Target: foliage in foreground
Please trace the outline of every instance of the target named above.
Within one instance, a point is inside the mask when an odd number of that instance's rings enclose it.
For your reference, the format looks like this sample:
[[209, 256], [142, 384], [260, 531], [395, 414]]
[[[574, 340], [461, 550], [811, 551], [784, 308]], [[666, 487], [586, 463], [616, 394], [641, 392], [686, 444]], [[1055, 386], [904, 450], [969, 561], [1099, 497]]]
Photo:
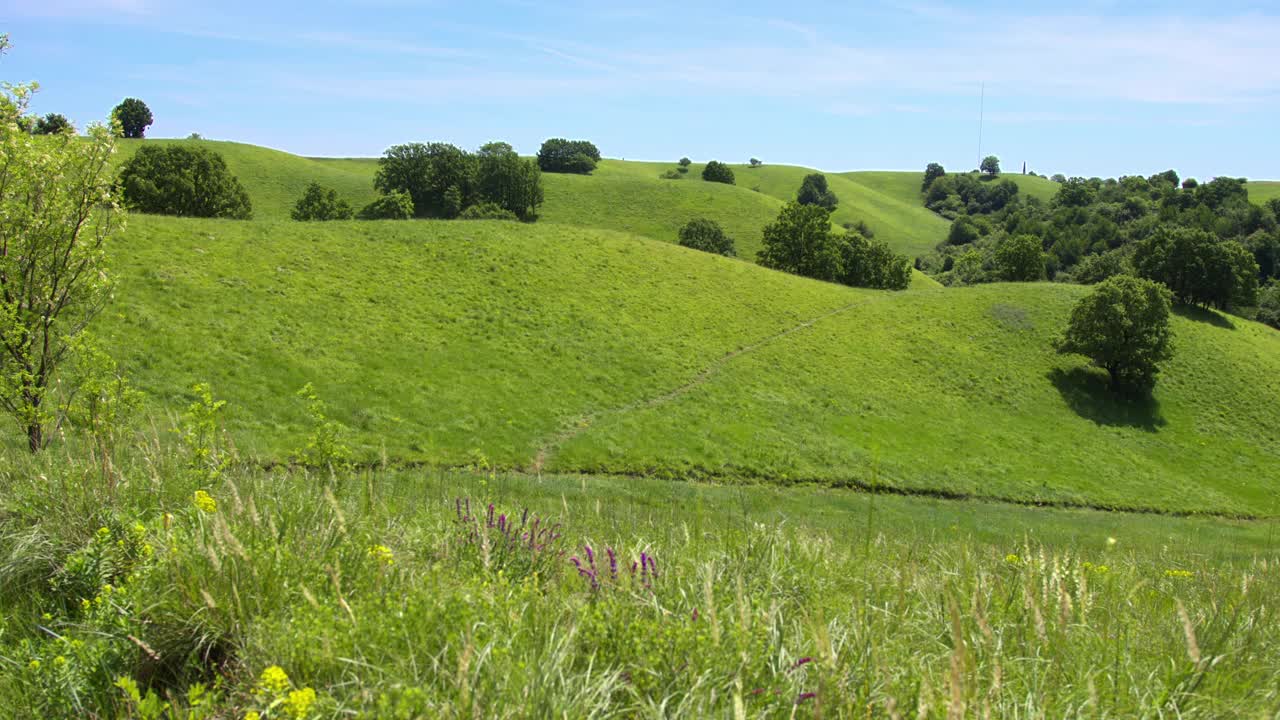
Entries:
[[[545, 717], [549, 716], [958, 717], [1170, 715], [1187, 718], [1257, 717], [1280, 710], [1280, 630], [1271, 601], [1279, 591], [1275, 552], [1262, 529], [1248, 531], [1253, 550], [1229, 555], [1221, 550], [1245, 537], [1224, 525], [1208, 544], [1165, 547], [1165, 535], [1206, 531], [1197, 521], [1126, 517], [1110, 539], [1099, 516], [977, 506], [975, 517], [924, 501], [853, 496], [685, 486], [658, 482], [372, 472], [307, 475], [232, 471], [213, 481], [189, 474], [183, 456], [155, 452], [127, 467], [114, 491], [98, 481], [97, 465], [53, 458], [0, 471], [0, 707], [48, 716], [139, 716], [171, 706], [197, 717]], [[1043, 542], [1028, 540], [1011, 514], [1050, 529]], [[954, 523], [984, 528], [984, 540]]]

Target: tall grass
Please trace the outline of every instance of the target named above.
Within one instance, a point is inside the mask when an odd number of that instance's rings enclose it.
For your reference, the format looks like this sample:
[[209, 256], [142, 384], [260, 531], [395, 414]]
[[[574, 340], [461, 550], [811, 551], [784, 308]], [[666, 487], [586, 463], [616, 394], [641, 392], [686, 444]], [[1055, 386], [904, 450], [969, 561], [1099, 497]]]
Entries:
[[[399, 717], [1269, 717], [1280, 709], [1280, 632], [1273, 608], [1280, 586], [1272, 526], [1147, 517], [1117, 520], [1114, 541], [1093, 532], [1097, 515], [858, 496], [857, 508], [824, 502], [819, 492], [469, 473], [378, 470], [360, 472], [231, 470], [202, 482], [178, 449], [154, 442], [118, 458], [116, 483], [105, 482], [102, 463], [70, 457], [7, 458], [0, 482], [0, 715], [51, 717]], [[956, 504], [983, 533], [961, 527]], [[1044, 532], [1026, 531], [1027, 517], [1041, 519]], [[1175, 542], [1195, 533], [1204, 543]]]

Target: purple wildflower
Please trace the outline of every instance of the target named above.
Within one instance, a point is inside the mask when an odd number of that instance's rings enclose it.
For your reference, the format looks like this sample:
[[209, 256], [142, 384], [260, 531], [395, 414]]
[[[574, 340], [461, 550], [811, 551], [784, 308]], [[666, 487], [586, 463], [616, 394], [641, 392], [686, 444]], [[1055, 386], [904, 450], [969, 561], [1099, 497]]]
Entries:
[[788, 672], [795, 670], [813, 661], [813, 657], [807, 657], [807, 656], [799, 659], [789, 668]]
[[611, 547], [607, 547], [606, 551], [609, 559], [610, 569], [612, 579], [616, 581], [618, 576], [617, 569], [617, 563], [616, 556], [613, 549]]
[[807, 692], [799, 695], [795, 701], [796, 706], [804, 702], [817, 696], [815, 692]]

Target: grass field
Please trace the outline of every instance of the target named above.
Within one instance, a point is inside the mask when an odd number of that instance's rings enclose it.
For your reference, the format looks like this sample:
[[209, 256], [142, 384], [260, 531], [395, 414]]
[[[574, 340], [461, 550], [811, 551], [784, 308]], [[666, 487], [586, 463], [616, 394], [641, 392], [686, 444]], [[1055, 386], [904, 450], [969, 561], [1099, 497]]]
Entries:
[[1271, 199], [1280, 198], [1280, 181], [1255, 181], [1248, 183], [1247, 187], [1251, 202], [1261, 204]]
[[136, 216], [118, 248], [118, 302], [97, 329], [158, 409], [185, 406], [192, 383], [206, 381], [234, 407], [227, 424], [245, 454], [282, 461], [305, 437], [302, 403], [292, 393], [314, 381], [362, 457], [460, 466], [480, 455], [498, 466], [688, 477], [756, 478], [779, 483], [803, 481], [1049, 503], [1256, 515], [1280, 513], [1270, 479], [1280, 461], [1280, 335], [1255, 323], [1213, 315], [1175, 318], [1177, 353], [1149, 405], [1117, 405], [1080, 359], [1055, 356], [1050, 345], [1084, 287], [1041, 284], [886, 293], [827, 285], [631, 236], [549, 224], [440, 222], [315, 224], [203, 221]]
[[[1275, 524], [1053, 510], [862, 495], [805, 488], [723, 487], [646, 480], [379, 471], [319, 476], [232, 470], [213, 483], [192, 478], [182, 454], [162, 451], [158, 441], [120, 456], [120, 484], [103, 483], [98, 465], [49, 456], [0, 470], [0, 717], [144, 716], [162, 705], [200, 717], [332, 718], [525, 717], [1110, 717], [1257, 718], [1280, 711], [1280, 631], [1272, 605], [1277, 592]], [[533, 549], [499, 529], [525, 512], [541, 529]]]

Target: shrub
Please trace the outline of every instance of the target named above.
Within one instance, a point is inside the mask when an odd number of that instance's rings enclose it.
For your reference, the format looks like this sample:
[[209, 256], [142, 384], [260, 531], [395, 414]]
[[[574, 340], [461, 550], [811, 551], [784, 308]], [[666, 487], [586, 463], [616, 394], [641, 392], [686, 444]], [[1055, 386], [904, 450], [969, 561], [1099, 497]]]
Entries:
[[948, 236], [947, 244], [954, 245], [967, 245], [977, 241], [980, 235], [978, 228], [974, 222], [968, 216], [961, 216], [952, 223]]
[[1273, 279], [1259, 292], [1259, 300], [1257, 320], [1280, 330], [1280, 280]]
[[684, 177], [682, 173], [674, 169], [669, 169], [659, 175], [659, 179], [672, 180], [680, 180]]
[[383, 195], [360, 210], [357, 217], [362, 220], [405, 220], [414, 216], [414, 208], [412, 199], [407, 192], [394, 191]]
[[537, 155], [537, 162], [542, 171], [548, 172], [582, 174], [588, 174], [594, 170], [596, 165], [602, 159], [599, 151], [593, 143], [583, 140], [572, 141], [561, 138], [553, 138], [544, 141]]
[[679, 245], [707, 252], [732, 257], [736, 256], [734, 240], [725, 234], [719, 224], [712, 220], [703, 218], [699, 218], [688, 221], [679, 231]]
[[733, 171], [728, 165], [712, 160], [704, 168], [702, 175], [703, 181], [717, 182], [727, 184], [735, 184], [735, 180]]
[[842, 237], [842, 266], [839, 281], [849, 286], [893, 290], [905, 290], [911, 285], [912, 265], [907, 256], [894, 253], [887, 243], [874, 241], [855, 232]]
[[297, 202], [291, 214], [292, 219], [296, 221], [322, 221], [351, 219], [353, 212], [351, 206], [346, 201], [339, 198], [335, 189], [323, 187], [317, 183], [313, 182], [308, 185], [303, 195]]
[[689, 171], [688, 166], [682, 166], [677, 167], [677, 171], [682, 175], [686, 175]]
[[495, 203], [489, 202], [485, 202], [468, 207], [459, 215], [459, 219], [466, 220], [518, 220], [517, 216], [512, 212]]
[[1147, 393], [1153, 388], [1160, 364], [1171, 357], [1169, 318], [1170, 310], [1170, 291], [1159, 283], [1120, 274], [1100, 283], [1092, 293], [1081, 300], [1073, 309], [1066, 331], [1057, 344], [1058, 353], [1083, 355], [1108, 372], [1112, 390], [1125, 393]]
[[251, 218], [252, 212], [249, 197], [237, 179], [230, 172], [220, 154], [202, 147], [144, 145], [124, 166], [118, 179], [125, 205], [140, 212], [194, 217]]
[[1105, 253], [1088, 255], [1081, 260], [1075, 267], [1073, 273], [1075, 282], [1082, 284], [1095, 284], [1114, 276], [1122, 274], [1129, 274], [1133, 271], [1123, 250], [1114, 250]]
[[994, 256], [994, 261], [1001, 278], [1008, 281], [1021, 282], [1044, 280], [1046, 275], [1045, 258], [1040, 242], [1036, 237], [1028, 235], [1017, 235], [1004, 240], [997, 249]]
[[143, 101], [135, 98], [126, 98], [112, 110], [112, 118], [119, 123], [121, 136], [125, 138], [139, 139], [144, 137], [146, 129], [153, 123], [153, 114]]
[[797, 202], [803, 205], [817, 205], [832, 211], [838, 204], [838, 197], [829, 189], [827, 180], [823, 174], [813, 173], [805, 177], [797, 194]]

